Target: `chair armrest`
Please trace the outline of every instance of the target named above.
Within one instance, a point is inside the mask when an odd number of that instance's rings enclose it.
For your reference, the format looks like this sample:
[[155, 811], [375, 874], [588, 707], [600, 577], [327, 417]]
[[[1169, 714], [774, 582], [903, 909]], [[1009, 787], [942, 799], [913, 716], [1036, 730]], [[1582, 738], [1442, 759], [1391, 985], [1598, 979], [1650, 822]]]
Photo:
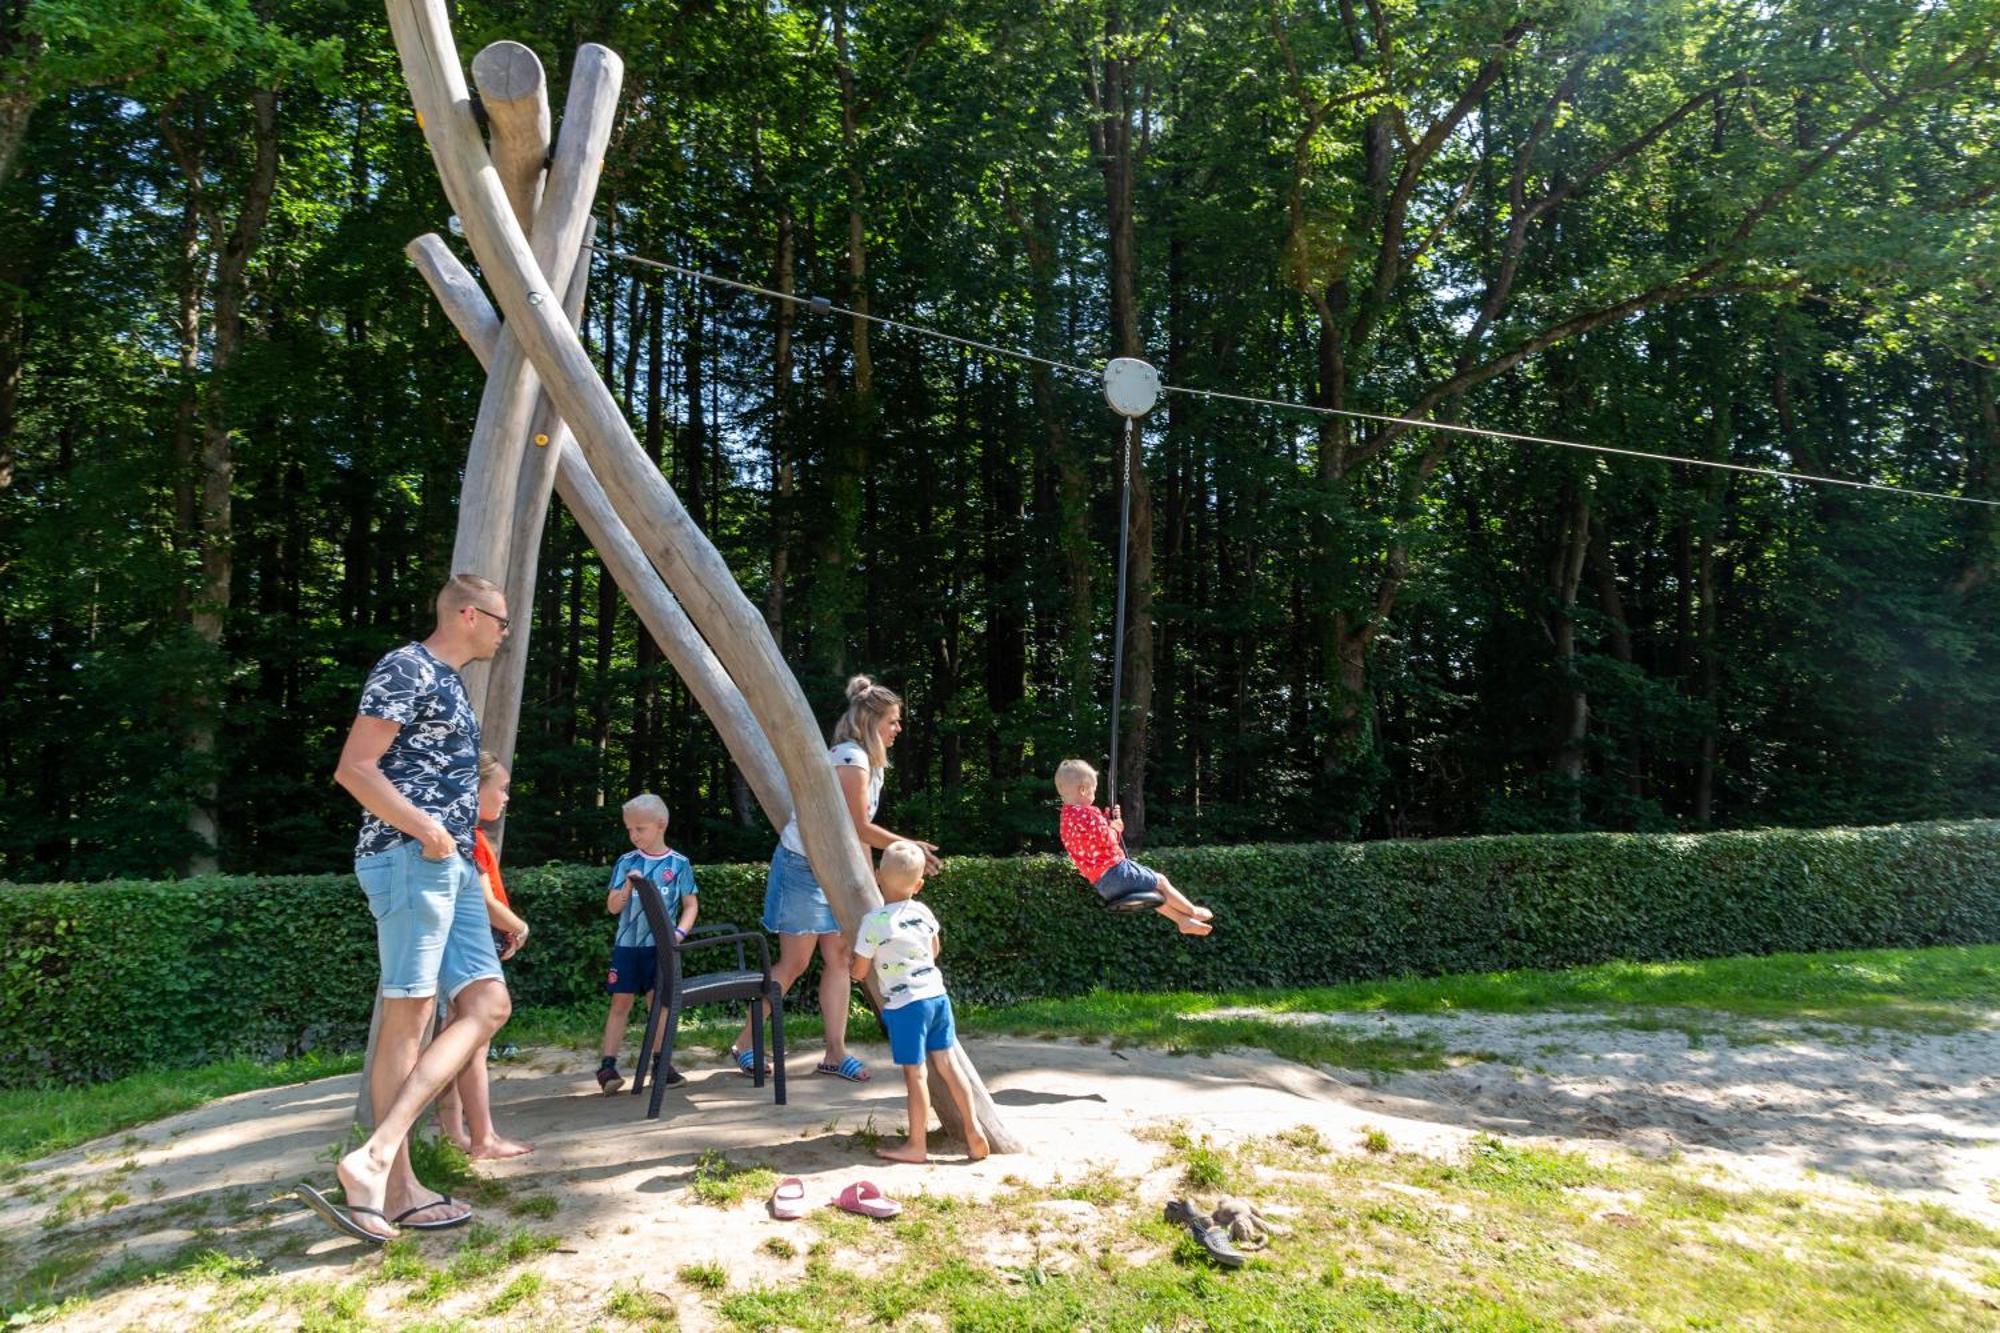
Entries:
[[743, 947], [746, 942], [754, 943], [760, 960], [760, 971], [768, 978], [770, 971], [767, 941], [761, 932], [738, 931], [730, 933], [710, 935], [698, 940], [691, 937], [676, 947], [683, 953], [696, 949], [723, 944], [735, 944], [740, 963], [743, 959]]
[[717, 922], [703, 925], [698, 925], [688, 934], [686, 942], [676, 941], [676, 949], [684, 948], [698, 936], [713, 936], [719, 933], [730, 935], [736, 944], [737, 964], [739, 970], [747, 969], [742, 938], [736, 938], [747, 934], [738, 924]]

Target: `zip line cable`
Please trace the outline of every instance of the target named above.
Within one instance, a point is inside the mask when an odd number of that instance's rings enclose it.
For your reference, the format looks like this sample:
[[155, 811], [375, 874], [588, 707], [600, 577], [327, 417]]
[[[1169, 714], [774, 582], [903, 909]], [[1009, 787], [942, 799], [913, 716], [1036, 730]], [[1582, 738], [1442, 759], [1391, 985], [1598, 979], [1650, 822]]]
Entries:
[[[1548, 445], [1572, 450], [1763, 476], [1783, 482], [1820, 484], [1961, 504], [2000, 508], [2000, 500], [1982, 498], [1796, 471], [1569, 440], [1440, 421], [1328, 407], [1184, 386], [1162, 382], [1159, 389], [1165, 393], [1513, 442]], [[819, 314], [835, 313], [1019, 361], [1041, 365], [1093, 380], [1102, 376], [1104, 366], [1084, 366], [836, 305], [823, 297], [804, 297], [643, 256], [584, 243], [582, 248], [595, 254], [806, 307]]]

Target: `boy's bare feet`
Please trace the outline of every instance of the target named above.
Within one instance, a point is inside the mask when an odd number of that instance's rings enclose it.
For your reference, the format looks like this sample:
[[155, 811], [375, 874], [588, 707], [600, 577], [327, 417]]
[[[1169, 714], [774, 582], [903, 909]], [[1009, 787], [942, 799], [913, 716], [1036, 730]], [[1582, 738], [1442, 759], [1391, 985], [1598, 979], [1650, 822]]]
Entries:
[[474, 1160], [494, 1160], [518, 1157], [531, 1153], [535, 1148], [532, 1144], [508, 1139], [497, 1134], [491, 1141], [469, 1145], [466, 1149], [468, 1157]]
[[1203, 906], [1193, 905], [1190, 909], [1190, 915], [1195, 919], [1203, 921], [1210, 921], [1213, 917], [1213, 911]]
[[1211, 933], [1212, 928], [1208, 921], [1194, 918], [1178, 920], [1178, 927], [1181, 933], [1197, 936], [1204, 936]]
[[987, 1158], [990, 1154], [990, 1146], [988, 1140], [976, 1130], [968, 1130], [966, 1135], [969, 1161], [976, 1162]]
[[924, 1148], [913, 1146], [907, 1139], [904, 1143], [894, 1148], [877, 1148], [876, 1155], [881, 1159], [893, 1162], [909, 1164], [924, 1164], [928, 1162], [928, 1155]]

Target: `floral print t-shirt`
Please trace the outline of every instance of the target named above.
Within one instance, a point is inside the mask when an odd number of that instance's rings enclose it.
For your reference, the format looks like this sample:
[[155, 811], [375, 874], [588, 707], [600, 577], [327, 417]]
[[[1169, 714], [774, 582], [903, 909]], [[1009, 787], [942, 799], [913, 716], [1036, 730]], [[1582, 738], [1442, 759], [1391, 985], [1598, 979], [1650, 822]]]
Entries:
[[1113, 866], [1127, 857], [1122, 842], [1104, 812], [1093, 806], [1066, 803], [1061, 807], [1060, 834], [1064, 846], [1080, 873], [1093, 885]]
[[[461, 855], [471, 858], [478, 810], [477, 770], [481, 731], [458, 672], [414, 641], [385, 655], [373, 668], [362, 691], [359, 714], [397, 723], [400, 729], [377, 764], [392, 786], [415, 806], [438, 820], [454, 840]], [[411, 838], [371, 813], [365, 813], [355, 853], [357, 859], [392, 850]]]

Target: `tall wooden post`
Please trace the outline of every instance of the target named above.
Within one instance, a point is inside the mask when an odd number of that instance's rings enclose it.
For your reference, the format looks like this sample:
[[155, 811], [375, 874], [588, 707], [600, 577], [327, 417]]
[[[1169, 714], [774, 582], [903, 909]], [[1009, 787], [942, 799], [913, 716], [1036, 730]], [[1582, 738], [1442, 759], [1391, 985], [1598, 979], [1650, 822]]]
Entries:
[[[777, 759], [748, 704], [623, 523], [575, 445], [566, 426], [556, 418], [546, 448], [558, 460], [555, 487], [638, 616], [712, 722], [776, 831], [791, 818], [791, 803]], [[428, 233], [405, 248], [444, 310], [483, 366], [491, 363], [501, 323], [474, 280], [439, 237]], [[579, 299], [584, 265], [571, 285]]]
[[[509, 204], [498, 172], [480, 136], [442, 0], [388, 0], [389, 18], [412, 97], [448, 196], [505, 321], [491, 376], [512, 375], [512, 347], [534, 368], [614, 508], [709, 644], [760, 722], [783, 771], [810, 862], [844, 931], [851, 938], [863, 914], [881, 901], [826, 756], [819, 726], [760, 615], [741, 591], [721, 557], [640, 446], [553, 294], [567, 287], [568, 270], [558, 265], [553, 229], [537, 224], [533, 248]], [[973, 1095], [974, 1117], [996, 1151], [1019, 1151], [961, 1046], [957, 1062]], [[542, 209], [577, 207], [558, 196], [551, 179]], [[939, 1098], [948, 1129], [953, 1129], [949, 1097]]]

